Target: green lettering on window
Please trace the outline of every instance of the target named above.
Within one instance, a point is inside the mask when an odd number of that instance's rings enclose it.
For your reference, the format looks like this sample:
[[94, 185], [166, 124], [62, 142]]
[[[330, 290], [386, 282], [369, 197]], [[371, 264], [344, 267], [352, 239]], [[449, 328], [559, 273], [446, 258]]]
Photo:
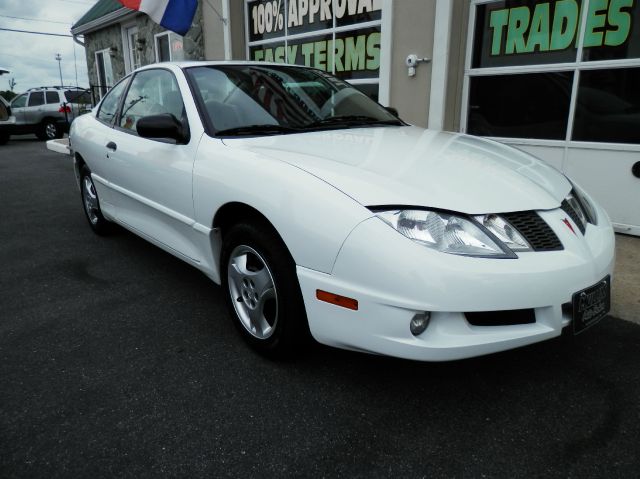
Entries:
[[603, 32], [599, 31], [595, 29], [600, 29], [605, 26], [606, 20], [606, 11], [608, 3], [608, 0], [590, 0], [584, 36], [584, 47], [588, 47], [601, 46], [603, 43]]
[[493, 30], [491, 54], [494, 55], [501, 55], [501, 47], [503, 32], [504, 29], [507, 24], [509, 16], [509, 9], [504, 9], [502, 10], [495, 10], [491, 12], [490, 19], [490, 26]]
[[618, 46], [624, 44], [627, 40], [631, 30], [631, 15], [627, 12], [620, 11], [623, 8], [633, 6], [635, 0], [611, 0], [608, 12], [608, 23], [616, 29], [607, 30], [605, 37], [605, 44], [608, 46]]
[[526, 52], [525, 40], [524, 36], [529, 24], [530, 14], [528, 7], [518, 7], [510, 10], [507, 35], [505, 46], [505, 54], [522, 53]]
[[549, 3], [541, 3], [536, 6], [532, 19], [530, 31], [526, 47], [526, 52], [534, 52], [537, 47], [539, 51], [548, 51], [550, 47], [549, 29], [550, 19], [550, 7]]
[[550, 46], [550, 50], [563, 50], [569, 47], [573, 44], [577, 28], [579, 13], [578, 3], [574, 0], [561, 0], [556, 2], [553, 22]]

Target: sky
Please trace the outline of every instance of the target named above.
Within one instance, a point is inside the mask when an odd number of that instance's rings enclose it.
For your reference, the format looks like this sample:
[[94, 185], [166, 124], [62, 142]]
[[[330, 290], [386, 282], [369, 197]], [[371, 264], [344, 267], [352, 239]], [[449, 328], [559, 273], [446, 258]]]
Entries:
[[[60, 81], [58, 63], [55, 59], [56, 52], [62, 55], [61, 67], [64, 85], [77, 85], [88, 88], [87, 66], [84, 48], [73, 42], [73, 38], [38, 35], [4, 31], [0, 29], [0, 66], [9, 69], [11, 74], [0, 75], [0, 91], [9, 89], [8, 79], [14, 77], [16, 82], [14, 92], [19, 93], [33, 87], [59, 85]], [[0, 28], [35, 31], [70, 35], [70, 27], [92, 7], [98, 0], [0, 0]], [[74, 63], [74, 48], [76, 60]], [[8, 17], [22, 17], [22, 19]]]

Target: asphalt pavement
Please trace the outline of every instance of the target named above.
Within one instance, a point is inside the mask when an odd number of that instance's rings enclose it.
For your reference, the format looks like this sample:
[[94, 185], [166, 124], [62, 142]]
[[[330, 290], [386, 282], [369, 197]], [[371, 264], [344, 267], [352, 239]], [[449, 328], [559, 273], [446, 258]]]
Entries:
[[241, 341], [224, 309], [221, 290], [198, 271], [122, 229], [106, 239], [93, 235], [84, 218], [70, 158], [46, 151], [44, 144], [26, 136], [0, 147], [0, 477], [338, 477], [639, 477], [640, 465], [640, 325], [610, 317], [575, 338], [563, 338], [488, 357], [441, 364], [418, 363], [315, 346], [296, 361], [273, 362], [256, 355]]

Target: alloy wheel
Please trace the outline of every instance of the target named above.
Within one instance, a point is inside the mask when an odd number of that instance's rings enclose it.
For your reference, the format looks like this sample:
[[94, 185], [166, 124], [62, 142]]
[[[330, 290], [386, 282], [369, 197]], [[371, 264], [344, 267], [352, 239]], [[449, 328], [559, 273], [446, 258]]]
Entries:
[[94, 184], [89, 176], [85, 175], [82, 182], [83, 186], [82, 190], [83, 192], [83, 202], [87, 216], [92, 224], [96, 225], [99, 219], [97, 213], [99, 208], [98, 203], [97, 195]]
[[227, 267], [229, 293], [236, 313], [243, 327], [254, 337], [261, 340], [267, 339], [274, 333], [278, 320], [278, 298], [272, 274], [264, 258], [254, 249], [246, 245], [238, 245], [231, 253]]

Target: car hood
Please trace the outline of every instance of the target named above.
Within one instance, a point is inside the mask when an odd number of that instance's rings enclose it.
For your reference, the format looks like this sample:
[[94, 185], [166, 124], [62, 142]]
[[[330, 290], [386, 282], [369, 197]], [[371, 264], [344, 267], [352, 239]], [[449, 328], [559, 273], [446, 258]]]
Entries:
[[525, 152], [493, 141], [465, 135], [432, 131], [411, 127], [384, 127], [321, 131], [299, 134], [227, 139], [223, 140], [229, 147], [247, 149], [253, 153], [288, 163], [309, 173], [332, 185], [365, 206], [396, 205], [431, 207], [473, 214], [551, 209], [556, 208], [571, 190], [571, 184], [560, 172]]

